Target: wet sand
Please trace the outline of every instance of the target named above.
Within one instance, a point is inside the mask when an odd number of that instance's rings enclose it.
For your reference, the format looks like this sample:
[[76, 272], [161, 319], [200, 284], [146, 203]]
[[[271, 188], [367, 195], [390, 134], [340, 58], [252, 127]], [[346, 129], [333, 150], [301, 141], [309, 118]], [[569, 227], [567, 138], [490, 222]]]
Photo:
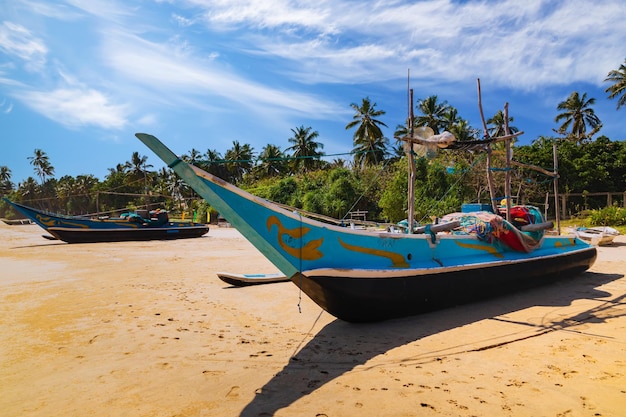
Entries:
[[331, 416], [625, 416], [626, 404], [626, 236], [619, 236], [613, 246], [600, 248], [595, 267], [574, 279], [504, 297], [399, 320], [359, 325], [342, 322], [322, 311], [291, 283], [234, 288], [217, 279], [216, 272], [261, 273], [276, 272], [275, 268], [233, 229], [212, 227], [206, 237], [176, 241], [129, 242], [73, 245], [42, 239], [43, 230], [35, 225], [8, 226], [0, 222], [0, 416], [167, 416]]

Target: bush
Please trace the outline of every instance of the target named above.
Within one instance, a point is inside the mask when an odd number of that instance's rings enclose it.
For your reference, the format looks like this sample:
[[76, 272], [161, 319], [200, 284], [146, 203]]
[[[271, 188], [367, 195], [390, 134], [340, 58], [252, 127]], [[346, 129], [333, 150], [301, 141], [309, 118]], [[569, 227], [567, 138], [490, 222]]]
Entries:
[[589, 217], [590, 222], [592, 225], [611, 226], [622, 226], [626, 225], [626, 208], [621, 208], [616, 206], [612, 206], [601, 209], [595, 210], [591, 210]]

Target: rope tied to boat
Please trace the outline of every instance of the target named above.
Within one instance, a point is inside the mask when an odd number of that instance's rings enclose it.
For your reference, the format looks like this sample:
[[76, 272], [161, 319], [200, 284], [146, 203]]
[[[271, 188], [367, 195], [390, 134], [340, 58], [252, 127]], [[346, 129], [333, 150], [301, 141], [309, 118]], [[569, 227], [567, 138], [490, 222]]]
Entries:
[[298, 274], [299, 272], [300, 285], [298, 286], [299, 290], [298, 295], [298, 301], [297, 306], [300, 314], [302, 313], [301, 309], [302, 293], [302, 284], [303, 280], [302, 269], [302, 258], [303, 242], [302, 223], [303, 225], [302, 218], [302, 214], [297, 211], [294, 212], [298, 214], [300, 223], [300, 231], [299, 254], [299, 269]]
[[430, 235], [431, 243], [434, 244], [436, 243], [436, 233], [431, 230], [431, 224], [429, 224], [425, 226], [424, 233]]

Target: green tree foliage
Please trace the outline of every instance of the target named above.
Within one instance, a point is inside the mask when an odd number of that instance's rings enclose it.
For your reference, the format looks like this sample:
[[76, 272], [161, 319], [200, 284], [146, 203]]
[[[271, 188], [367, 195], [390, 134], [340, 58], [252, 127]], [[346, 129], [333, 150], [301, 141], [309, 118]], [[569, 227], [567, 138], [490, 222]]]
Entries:
[[[536, 140], [530, 145], [517, 147], [515, 151], [516, 160], [525, 163], [541, 167], [549, 171], [554, 170], [553, 145], [557, 140], [557, 152], [559, 167], [559, 194], [591, 192], [623, 192], [626, 180], [626, 142], [620, 141], [611, 141], [606, 136], [601, 136], [593, 142], [586, 142], [578, 145], [572, 142], [543, 137]], [[553, 185], [552, 178], [537, 172], [529, 170], [525, 172], [521, 189], [526, 201], [541, 202], [545, 199], [545, 194], [552, 192]], [[574, 213], [584, 209], [601, 207], [606, 204], [606, 197], [589, 197], [585, 200], [573, 198], [568, 199], [570, 206], [566, 208], [569, 213]]]
[[600, 209], [591, 210], [589, 218], [589, 226], [626, 226], [626, 208], [622, 208], [614, 206], [611, 206]]
[[[462, 203], [466, 200], [467, 196], [472, 194], [471, 189], [460, 180], [466, 171], [462, 170], [449, 169], [438, 160], [430, 160], [426, 158], [416, 158], [415, 200], [414, 205], [416, 220], [422, 223], [429, 223], [431, 216], [441, 216], [450, 212], [459, 211]], [[408, 186], [407, 161], [405, 157], [393, 166], [394, 176], [388, 181], [379, 203], [382, 210], [381, 215], [388, 221], [394, 223], [407, 218], [408, 202], [407, 190]]]

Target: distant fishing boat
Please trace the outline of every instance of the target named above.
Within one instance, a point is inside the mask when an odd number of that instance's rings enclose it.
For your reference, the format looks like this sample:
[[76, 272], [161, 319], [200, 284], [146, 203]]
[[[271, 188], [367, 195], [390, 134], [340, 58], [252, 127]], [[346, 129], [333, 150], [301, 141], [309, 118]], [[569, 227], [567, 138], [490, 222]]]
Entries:
[[[529, 224], [518, 226], [493, 213], [460, 213], [446, 218], [447, 223], [427, 225], [418, 233], [397, 233], [356, 229], [320, 222], [243, 191], [235, 186], [182, 160], [153, 135], [137, 133], [137, 137], [217, 210], [275, 266], [317, 304], [335, 317], [352, 322], [376, 321], [411, 315], [545, 283], [564, 277], [573, 277], [589, 268], [596, 260], [596, 248], [575, 237], [545, 236], [544, 232], [551, 224], [545, 223], [539, 210], [529, 208], [524, 211]], [[445, 146], [451, 141], [447, 136]]]
[[84, 243], [180, 239], [200, 237], [209, 232], [209, 226], [205, 224], [186, 222], [170, 221], [168, 214], [165, 210], [140, 210], [133, 212], [125, 213], [119, 217], [94, 218], [53, 214], [17, 203], [4, 198], [6, 202], [48, 232], [55, 238], [68, 243]]

